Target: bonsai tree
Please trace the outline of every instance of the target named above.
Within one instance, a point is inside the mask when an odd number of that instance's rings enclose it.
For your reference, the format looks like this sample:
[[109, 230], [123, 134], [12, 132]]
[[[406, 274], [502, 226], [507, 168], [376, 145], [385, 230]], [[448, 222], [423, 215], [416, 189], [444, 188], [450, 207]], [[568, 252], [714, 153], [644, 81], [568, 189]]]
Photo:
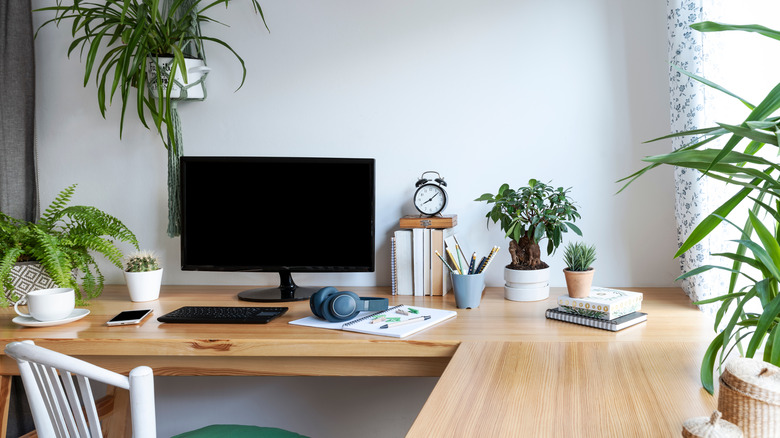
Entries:
[[[12, 295], [14, 288], [11, 281], [11, 270], [18, 261], [37, 261], [60, 287], [74, 288], [79, 299], [94, 298], [102, 292], [104, 280], [92, 252], [101, 254], [118, 268], [122, 269], [122, 254], [114, 241], [130, 243], [138, 248], [137, 238], [120, 220], [92, 206], [66, 206], [75, 191], [75, 184], [61, 191], [36, 223], [16, 219], [0, 212], [0, 281], [7, 295]], [[75, 274], [80, 274], [82, 286], [81, 291]], [[7, 304], [5, 295], [0, 295], [0, 302]]]
[[511, 189], [508, 184], [503, 184], [495, 195], [487, 193], [475, 200], [494, 204], [486, 216], [489, 222], [499, 223], [501, 228], [510, 239], [509, 251], [511, 255], [511, 262], [507, 267], [511, 269], [524, 270], [544, 269], [549, 266], [541, 260], [540, 241], [547, 239], [547, 255], [553, 254], [562, 241], [562, 235], [570, 229], [581, 236], [581, 231], [572, 222], [581, 217], [568, 194], [570, 189], [556, 188], [532, 178], [526, 187]]

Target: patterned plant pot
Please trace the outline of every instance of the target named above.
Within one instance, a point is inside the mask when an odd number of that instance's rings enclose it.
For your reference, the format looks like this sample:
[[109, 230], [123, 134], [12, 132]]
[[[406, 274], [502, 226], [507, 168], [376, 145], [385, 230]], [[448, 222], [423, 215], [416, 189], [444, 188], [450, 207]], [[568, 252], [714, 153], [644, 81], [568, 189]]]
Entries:
[[55, 288], [58, 286], [39, 262], [27, 261], [29, 262], [19, 262], [15, 264], [11, 271], [11, 281], [14, 288], [13, 292], [4, 290], [4, 294], [6, 298], [10, 303], [14, 303], [29, 292], [33, 290]]

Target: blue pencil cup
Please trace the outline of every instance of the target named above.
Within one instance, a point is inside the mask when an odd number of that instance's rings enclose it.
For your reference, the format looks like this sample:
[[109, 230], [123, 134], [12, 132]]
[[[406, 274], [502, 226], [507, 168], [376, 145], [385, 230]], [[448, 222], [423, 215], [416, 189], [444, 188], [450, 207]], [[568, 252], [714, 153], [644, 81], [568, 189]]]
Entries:
[[453, 285], [453, 290], [457, 308], [475, 308], [479, 307], [483, 291], [485, 287], [484, 278], [484, 273], [468, 275], [464, 275], [451, 273], [451, 277]]

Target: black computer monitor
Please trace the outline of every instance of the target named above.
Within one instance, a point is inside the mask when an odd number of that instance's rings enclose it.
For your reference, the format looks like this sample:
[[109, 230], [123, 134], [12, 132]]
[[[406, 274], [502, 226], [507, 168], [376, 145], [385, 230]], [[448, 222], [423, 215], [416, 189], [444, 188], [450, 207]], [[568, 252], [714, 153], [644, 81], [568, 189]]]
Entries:
[[248, 272], [279, 272], [281, 285], [277, 288], [251, 289], [238, 293], [241, 300], [262, 302], [306, 300], [321, 287], [297, 287], [292, 278], [292, 272], [374, 272], [375, 265], [375, 159], [349, 158], [230, 157], [186, 156], [181, 158], [181, 211], [182, 215], [181, 256], [182, 270]]

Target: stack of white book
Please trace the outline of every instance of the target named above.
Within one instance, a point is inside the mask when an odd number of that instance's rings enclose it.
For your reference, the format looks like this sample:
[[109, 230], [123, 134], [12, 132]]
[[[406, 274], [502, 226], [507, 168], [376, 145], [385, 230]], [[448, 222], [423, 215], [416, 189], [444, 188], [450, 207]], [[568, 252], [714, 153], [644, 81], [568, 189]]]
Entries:
[[558, 307], [546, 311], [545, 316], [550, 319], [573, 323], [607, 330], [616, 331], [638, 324], [647, 320], [647, 314], [640, 312], [643, 297], [641, 293], [600, 287], [592, 287], [589, 296], [584, 298], [573, 298], [567, 295], [558, 297]]
[[454, 228], [439, 229], [423, 228], [412, 229], [403, 229], [395, 231], [391, 242], [392, 295], [432, 296], [445, 295], [451, 288], [451, 282], [449, 270], [435, 253], [437, 251], [442, 255], [446, 254], [447, 242], [454, 249]]

